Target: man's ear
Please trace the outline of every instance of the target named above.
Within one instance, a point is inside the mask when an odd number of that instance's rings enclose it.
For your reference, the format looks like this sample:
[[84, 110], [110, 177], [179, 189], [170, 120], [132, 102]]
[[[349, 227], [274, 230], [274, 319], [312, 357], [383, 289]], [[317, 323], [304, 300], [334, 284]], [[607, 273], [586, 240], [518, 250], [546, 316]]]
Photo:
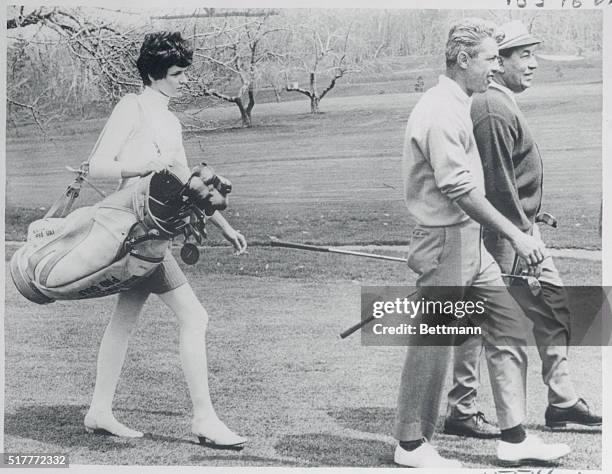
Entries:
[[469, 54], [465, 51], [460, 51], [457, 56], [457, 64], [460, 68], [465, 69], [467, 69], [469, 62], [470, 58]]
[[504, 61], [503, 62], [503, 57], [499, 56], [498, 58], [499, 66], [499, 73], [502, 74], [505, 72]]

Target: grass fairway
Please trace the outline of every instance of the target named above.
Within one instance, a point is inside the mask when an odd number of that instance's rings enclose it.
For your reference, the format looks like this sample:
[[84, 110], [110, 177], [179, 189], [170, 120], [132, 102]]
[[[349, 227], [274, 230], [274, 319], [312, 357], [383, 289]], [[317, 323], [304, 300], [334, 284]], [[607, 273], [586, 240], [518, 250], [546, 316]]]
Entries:
[[[363, 347], [357, 334], [343, 341], [337, 335], [359, 319], [359, 284], [412, 283], [403, 265], [335, 255], [256, 248], [242, 258], [233, 257], [228, 248], [212, 248], [201, 265], [185, 268], [189, 278], [211, 315], [208, 339], [212, 396], [217, 410], [227, 423], [251, 440], [241, 453], [217, 451], [195, 445], [189, 433], [190, 404], [177, 353], [177, 322], [153, 297], [145, 309], [133, 338], [115, 402], [119, 419], [148, 433], [144, 440], [123, 440], [86, 434], [81, 424], [93, 389], [96, 350], [113, 305], [113, 298], [55, 303], [49, 306], [35, 306], [19, 296], [12, 285], [7, 286], [5, 326], [7, 337], [6, 352], [5, 451], [10, 452], [67, 452], [77, 464], [141, 464], [229, 466], [372, 466], [392, 466], [393, 441], [391, 434], [404, 348], [398, 347]], [[583, 429], [542, 434], [546, 392], [540, 378], [537, 351], [529, 347], [531, 363], [528, 376], [528, 426], [534, 433], [571, 444], [575, 451], [560, 464], [567, 469], [598, 469], [601, 464], [601, 432]], [[600, 347], [576, 347], [571, 350], [574, 382], [597, 410], [602, 410]], [[470, 467], [494, 465], [494, 443], [441, 435], [435, 439], [443, 454], [459, 458]], [[601, 264], [558, 258], [559, 269], [568, 284], [597, 283], [601, 270]], [[495, 418], [488, 377], [484, 373], [480, 401], [483, 411]]]

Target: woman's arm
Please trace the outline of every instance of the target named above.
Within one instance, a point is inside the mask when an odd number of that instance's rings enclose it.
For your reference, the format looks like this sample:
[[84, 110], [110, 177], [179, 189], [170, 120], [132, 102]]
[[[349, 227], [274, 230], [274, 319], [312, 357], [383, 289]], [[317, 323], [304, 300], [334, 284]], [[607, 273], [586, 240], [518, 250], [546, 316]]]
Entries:
[[237, 254], [241, 254], [245, 252], [247, 248], [247, 243], [245, 237], [238, 231], [233, 228], [221, 214], [219, 211], [215, 211], [209, 218], [212, 223], [221, 230], [223, 235], [235, 248]]
[[128, 94], [118, 102], [97, 141], [89, 161], [89, 172], [91, 177], [112, 178], [119, 179], [145, 175], [150, 172], [162, 170], [164, 165], [154, 159], [144, 165], [141, 163], [119, 162], [117, 158], [128, 140], [139, 124], [139, 108], [136, 95]]

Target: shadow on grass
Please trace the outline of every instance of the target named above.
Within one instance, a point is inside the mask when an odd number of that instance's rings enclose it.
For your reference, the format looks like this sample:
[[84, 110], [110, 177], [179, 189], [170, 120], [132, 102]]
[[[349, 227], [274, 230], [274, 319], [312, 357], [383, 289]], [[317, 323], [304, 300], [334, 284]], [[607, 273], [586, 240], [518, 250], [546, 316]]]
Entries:
[[[328, 409], [327, 414], [336, 421], [339, 426], [350, 429], [363, 432], [393, 436], [393, 429], [395, 422], [396, 412], [396, 408], [382, 407], [339, 407]], [[442, 414], [438, 419], [436, 433], [441, 434], [445, 418]]]
[[154, 415], [172, 417], [188, 417], [188, 413], [181, 411], [162, 410], [158, 410], [128, 409], [125, 408], [121, 410], [123, 412], [136, 413], [140, 416], [147, 415]]
[[89, 407], [82, 405], [58, 405], [44, 406], [30, 405], [19, 407], [15, 413], [6, 413], [4, 423], [5, 435], [34, 440], [67, 448], [82, 447], [102, 451], [106, 448], [116, 450], [131, 449], [133, 440], [111, 436], [87, 434], [83, 424], [84, 415]]
[[511, 473], [516, 472], [523, 472], [527, 473], [532, 472], [531, 468], [545, 468], [551, 470], [542, 471], [538, 470], [534, 472], [551, 473], [556, 468], [562, 466], [564, 461], [563, 459], [551, 462], [540, 461], [542, 462], [534, 461], [524, 462], [518, 467], [509, 467], [500, 462], [495, 455], [491, 454], [487, 455], [470, 452], [469, 457], [465, 455], [465, 452], [457, 451], [454, 452], [449, 450], [445, 451], [441, 449], [441, 455], [458, 459], [466, 465], [468, 464], [482, 466], [493, 466], [505, 469], [496, 472], [502, 473], [503, 472]]
[[373, 433], [378, 433], [388, 435], [392, 435], [392, 427], [394, 426], [396, 409], [385, 407], [340, 407], [328, 410], [327, 414], [334, 419], [342, 427], [364, 432]]
[[194, 455], [189, 457], [189, 463], [208, 465], [208, 463], [213, 462], [215, 466], [223, 466], [219, 461], [226, 461], [228, 465], [247, 466], [251, 467], [256, 466], [269, 466], [302, 467], [313, 467], [314, 464], [303, 463], [296, 461], [288, 461], [277, 459], [258, 456], [237, 454], [229, 455], [215, 454], [217, 455]]
[[310, 466], [388, 467], [395, 466], [393, 462], [393, 446], [382, 441], [357, 439], [348, 437], [321, 433], [308, 433], [299, 435], [289, 435], [284, 437], [276, 443], [275, 448], [280, 455], [295, 458], [304, 461]]
[[556, 434], [602, 434], [602, 426], [594, 426], [592, 427], [573, 425], [565, 428], [555, 429], [554, 430], [549, 428], [544, 425], [536, 424], [526, 424], [525, 427], [527, 430], [538, 431], [547, 434], [555, 433]]

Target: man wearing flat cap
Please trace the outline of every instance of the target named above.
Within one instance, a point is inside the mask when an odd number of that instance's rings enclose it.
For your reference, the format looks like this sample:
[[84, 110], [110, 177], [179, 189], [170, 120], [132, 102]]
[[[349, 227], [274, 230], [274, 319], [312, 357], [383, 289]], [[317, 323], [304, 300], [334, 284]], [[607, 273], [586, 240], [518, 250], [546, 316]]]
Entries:
[[[530, 34], [521, 21], [512, 21], [499, 27], [504, 39], [499, 44], [501, 67], [496, 73], [492, 85], [485, 93], [475, 95], [471, 110], [475, 138], [483, 166], [486, 196], [496, 209], [524, 232], [541, 239], [536, 220], [541, 205], [543, 173], [542, 158], [525, 119], [514, 97], [531, 86], [537, 64], [535, 50], [542, 40]], [[525, 313], [533, 322], [533, 332], [542, 362], [542, 377], [548, 388], [548, 406], [545, 412], [545, 425], [551, 428], [562, 428], [569, 424], [600, 426], [603, 418], [593, 413], [585, 401], [577, 395], [570, 378], [567, 354], [570, 337], [570, 310], [562, 281], [551, 257], [547, 256], [536, 271], [542, 290], [538, 297], [521, 291], [517, 300]], [[449, 394], [449, 410], [445, 425], [445, 433], [476, 437], [495, 437], [500, 433], [477, 409], [476, 400], [483, 347], [482, 338], [474, 337], [456, 349], [453, 386]], [[500, 234], [484, 229], [484, 244], [506, 274], [519, 274], [525, 269], [510, 243]]]

